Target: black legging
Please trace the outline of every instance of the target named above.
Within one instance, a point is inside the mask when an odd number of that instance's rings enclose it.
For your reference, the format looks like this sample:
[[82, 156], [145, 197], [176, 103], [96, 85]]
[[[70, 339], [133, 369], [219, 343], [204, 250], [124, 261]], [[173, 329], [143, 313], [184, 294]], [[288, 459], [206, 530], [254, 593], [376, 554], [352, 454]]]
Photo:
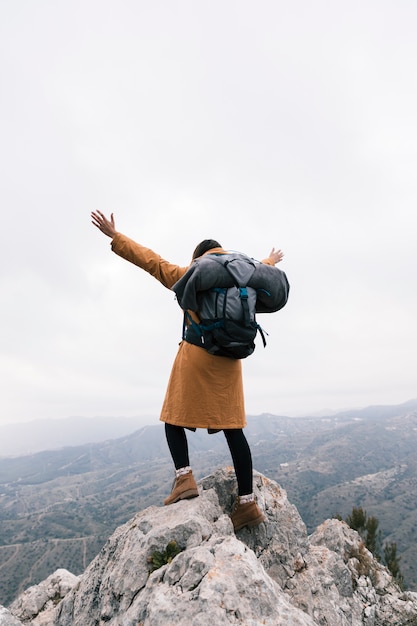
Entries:
[[[239, 495], [246, 495], [252, 493], [253, 489], [253, 477], [252, 458], [250, 448], [242, 429], [225, 429], [223, 431], [227, 441], [231, 455], [236, 475]], [[189, 458], [187, 437], [183, 427], [165, 423], [165, 430], [168, 446], [176, 469], [189, 466]]]

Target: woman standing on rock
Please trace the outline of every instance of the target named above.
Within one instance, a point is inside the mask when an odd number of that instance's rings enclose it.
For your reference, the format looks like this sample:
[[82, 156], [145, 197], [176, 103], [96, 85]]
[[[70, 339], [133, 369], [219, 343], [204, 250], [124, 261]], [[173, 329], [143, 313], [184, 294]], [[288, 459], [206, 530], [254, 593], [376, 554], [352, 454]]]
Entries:
[[[160, 418], [164, 422], [167, 442], [175, 467], [175, 482], [171, 493], [163, 503], [167, 505], [199, 495], [189, 462], [188, 445], [185, 429], [207, 428], [210, 433], [223, 430], [232, 458], [238, 484], [238, 498], [231, 517], [235, 530], [260, 524], [265, 518], [254, 499], [252, 461], [251, 451], [242, 429], [246, 426], [241, 360], [211, 354], [203, 348], [183, 340], [180, 344], [172, 369]], [[99, 210], [91, 213], [93, 225], [110, 238], [113, 252], [148, 272], [169, 289], [185, 274], [188, 268], [169, 263], [153, 251], [135, 242], [116, 230], [113, 213], [108, 220]], [[225, 254], [217, 240], [204, 240], [196, 248], [193, 254], [193, 260], [207, 253]], [[272, 249], [270, 255], [262, 262], [274, 266], [284, 257], [281, 251]]]

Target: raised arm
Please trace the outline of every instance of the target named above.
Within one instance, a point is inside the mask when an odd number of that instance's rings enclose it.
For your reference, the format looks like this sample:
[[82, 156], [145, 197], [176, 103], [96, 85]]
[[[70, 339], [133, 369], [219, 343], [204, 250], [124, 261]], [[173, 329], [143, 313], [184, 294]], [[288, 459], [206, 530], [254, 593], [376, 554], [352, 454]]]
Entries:
[[150, 274], [169, 289], [183, 276], [187, 269], [168, 262], [151, 249], [145, 247], [124, 235], [116, 230], [113, 212], [108, 220], [103, 213], [99, 211], [91, 212], [92, 223], [104, 234], [112, 239], [111, 245], [112, 251], [126, 260], [136, 265]]

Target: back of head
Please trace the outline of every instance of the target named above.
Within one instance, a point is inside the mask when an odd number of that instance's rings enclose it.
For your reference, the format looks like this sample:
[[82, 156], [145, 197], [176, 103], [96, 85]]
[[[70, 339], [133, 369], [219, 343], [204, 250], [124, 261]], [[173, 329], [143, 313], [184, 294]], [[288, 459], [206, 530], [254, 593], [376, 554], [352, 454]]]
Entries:
[[221, 244], [215, 240], [213, 239], [206, 239], [199, 243], [195, 249], [192, 258], [193, 260], [201, 256], [208, 251], [214, 248], [221, 248]]

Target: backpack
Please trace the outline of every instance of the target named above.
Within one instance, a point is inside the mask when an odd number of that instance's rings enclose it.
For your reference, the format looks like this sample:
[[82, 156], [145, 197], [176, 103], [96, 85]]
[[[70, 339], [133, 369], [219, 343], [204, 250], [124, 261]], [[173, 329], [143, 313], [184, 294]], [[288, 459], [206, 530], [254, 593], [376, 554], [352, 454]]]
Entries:
[[[266, 346], [265, 333], [256, 320], [256, 311], [270, 312], [280, 309], [287, 302], [289, 286], [284, 272], [273, 266], [258, 263], [244, 254], [236, 253], [208, 253], [195, 261], [183, 277], [173, 287], [180, 305], [184, 310], [183, 340], [206, 349], [210, 354], [238, 359], [245, 358], [253, 353], [255, 348], [255, 338], [259, 330], [264, 347]], [[188, 309], [197, 313], [200, 322], [194, 321]]]

